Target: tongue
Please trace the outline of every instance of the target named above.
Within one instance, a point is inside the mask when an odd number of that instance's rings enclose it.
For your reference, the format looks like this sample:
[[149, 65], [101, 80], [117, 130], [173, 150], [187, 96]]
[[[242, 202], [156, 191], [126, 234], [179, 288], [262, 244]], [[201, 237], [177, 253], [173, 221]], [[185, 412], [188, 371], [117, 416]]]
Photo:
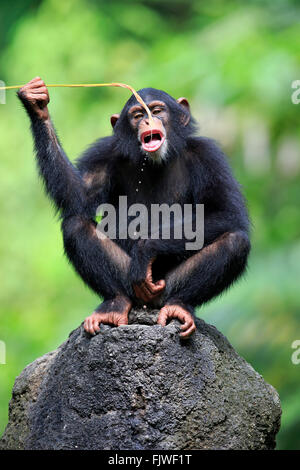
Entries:
[[149, 152], [153, 152], [159, 149], [159, 148], [161, 144], [161, 140], [157, 138], [156, 139], [155, 136], [148, 142], [143, 142], [143, 148], [144, 150]]

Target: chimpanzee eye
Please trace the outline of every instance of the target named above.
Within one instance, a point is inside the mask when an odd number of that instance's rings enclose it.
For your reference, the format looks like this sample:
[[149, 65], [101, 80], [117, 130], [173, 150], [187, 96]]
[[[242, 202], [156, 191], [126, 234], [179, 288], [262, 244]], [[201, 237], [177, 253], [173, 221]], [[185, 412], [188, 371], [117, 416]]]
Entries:
[[155, 114], [159, 114], [162, 110], [159, 108], [155, 108], [152, 112], [152, 114], [157, 115]]
[[138, 113], [134, 115], [135, 120], [136, 119], [139, 119], [144, 116], [143, 115], [142, 113]]

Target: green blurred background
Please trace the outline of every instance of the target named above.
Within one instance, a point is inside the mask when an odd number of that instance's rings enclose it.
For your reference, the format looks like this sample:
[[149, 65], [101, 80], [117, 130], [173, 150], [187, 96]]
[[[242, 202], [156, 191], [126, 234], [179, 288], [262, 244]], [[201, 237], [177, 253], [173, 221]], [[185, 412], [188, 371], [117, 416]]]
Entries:
[[[247, 2], [235, 0], [186, 1], [182, 0], [99, 1], [85, 0], [1, 1], [0, 26], [0, 77], [7, 85], [22, 84], [39, 74], [47, 83], [73, 83], [122, 81], [138, 89], [149, 86], [163, 89], [176, 97], [185, 96], [190, 100], [193, 114], [199, 122], [201, 133], [215, 138], [223, 147], [248, 200], [253, 226], [252, 240], [253, 248], [247, 276], [221, 298], [204, 307], [198, 314], [223, 332], [241, 355], [279, 391], [283, 408], [282, 425], [278, 438], [278, 449], [300, 449], [300, 398], [299, 385], [300, 367], [291, 362], [292, 342], [300, 338], [300, 285], [300, 216], [298, 207], [300, 192], [300, 106], [291, 103], [292, 81], [300, 78], [300, 6], [297, 0], [260, 0]], [[6, 364], [0, 364], [0, 434], [7, 423], [8, 402], [15, 377], [28, 363], [58, 346], [98, 303], [96, 296], [87, 290], [64, 258], [59, 224], [37, 178], [28, 120], [13, 91], [6, 93], [6, 105], [0, 105], [0, 225], [1, 292], [0, 297], [0, 339], [6, 343]], [[97, 138], [111, 133], [109, 116], [119, 111], [129, 96], [127, 90], [107, 88], [103, 89], [50, 89], [50, 110], [67, 154], [72, 160]]]

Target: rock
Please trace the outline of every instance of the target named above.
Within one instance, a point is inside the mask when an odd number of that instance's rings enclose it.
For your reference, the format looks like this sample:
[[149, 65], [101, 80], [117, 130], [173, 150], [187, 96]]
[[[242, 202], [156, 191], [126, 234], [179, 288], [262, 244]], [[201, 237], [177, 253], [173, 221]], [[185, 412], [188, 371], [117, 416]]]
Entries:
[[182, 450], [201, 449], [274, 449], [275, 437], [279, 429], [281, 410], [278, 394], [248, 363], [237, 354], [224, 336], [213, 327], [197, 319], [197, 331], [189, 341], [181, 341], [178, 334], [180, 324], [176, 320], [163, 327], [155, 324], [158, 311], [136, 310], [131, 312], [129, 325], [116, 328], [104, 325], [100, 334], [92, 337], [84, 331], [82, 325], [70, 334], [69, 339], [55, 351], [46, 355], [29, 365], [16, 380], [10, 405], [10, 419], [0, 444], [1, 449], [105, 449], [109, 450], [168, 449]]

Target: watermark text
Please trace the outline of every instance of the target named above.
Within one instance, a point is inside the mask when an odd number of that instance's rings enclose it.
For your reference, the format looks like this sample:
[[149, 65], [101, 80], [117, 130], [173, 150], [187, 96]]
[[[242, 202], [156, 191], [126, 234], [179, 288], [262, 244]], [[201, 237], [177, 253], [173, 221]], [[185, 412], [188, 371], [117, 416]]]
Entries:
[[119, 239], [130, 239], [135, 240], [140, 239], [185, 240], [185, 250], [199, 250], [203, 247], [204, 241], [204, 204], [184, 204], [182, 207], [178, 202], [171, 205], [165, 204], [151, 204], [150, 210], [145, 204], [137, 203], [127, 206], [127, 196], [120, 196], [117, 211], [114, 205], [107, 203], [101, 204], [97, 209], [96, 213], [97, 217], [101, 216], [101, 220], [97, 226], [97, 234], [100, 239], [108, 238], [112, 240]]
[[291, 360], [294, 365], [299, 365], [300, 363], [300, 340], [294, 340], [291, 346], [293, 350], [294, 348], [295, 350], [291, 356]]
[[0, 364], [6, 364], [6, 347], [5, 342], [0, 340]]

